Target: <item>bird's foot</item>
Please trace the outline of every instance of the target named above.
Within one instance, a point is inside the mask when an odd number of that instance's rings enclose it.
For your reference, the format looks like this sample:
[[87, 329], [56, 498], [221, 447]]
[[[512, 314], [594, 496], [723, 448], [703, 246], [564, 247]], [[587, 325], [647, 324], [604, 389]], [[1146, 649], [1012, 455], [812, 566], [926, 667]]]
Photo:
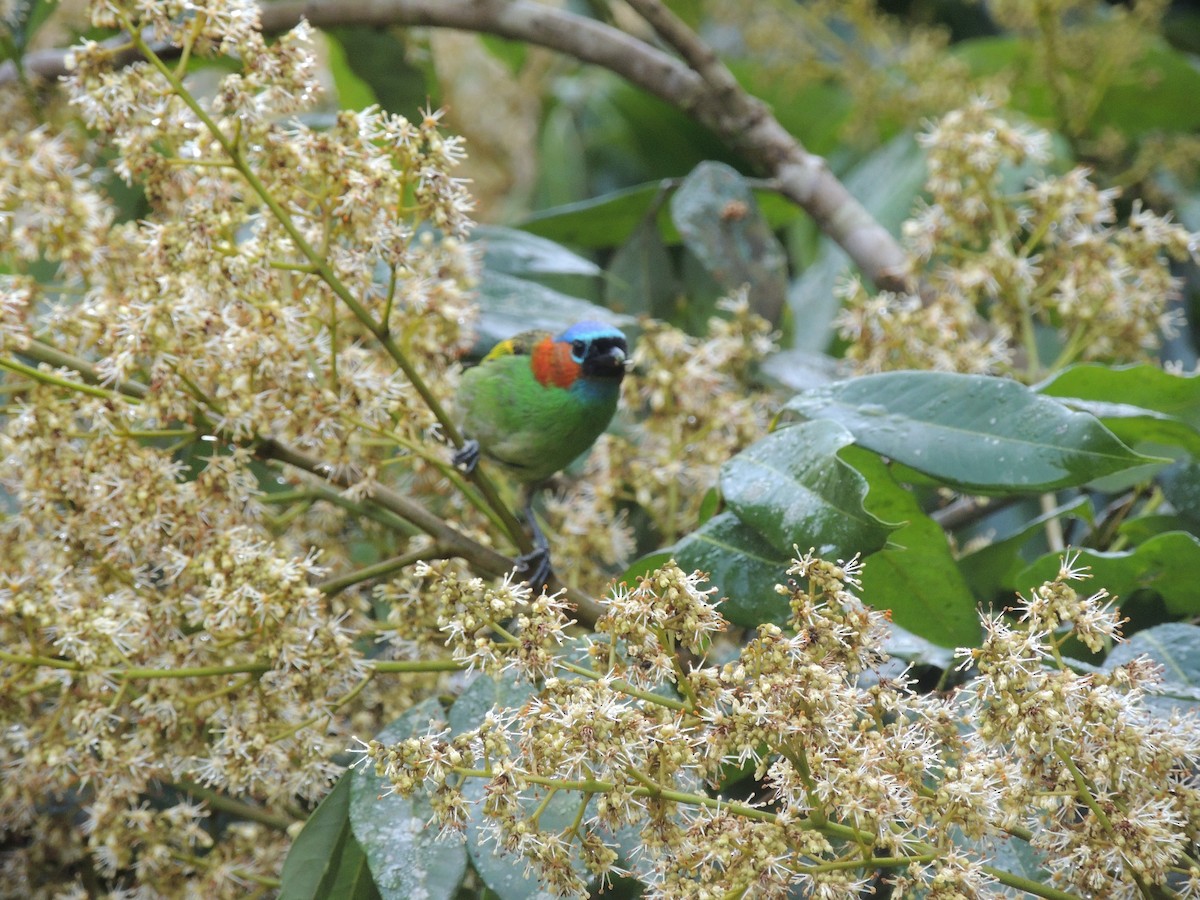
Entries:
[[551, 562], [548, 542], [538, 523], [533, 508], [533, 495], [531, 490], [528, 496], [523, 512], [523, 516], [531, 534], [533, 547], [531, 551], [520, 556], [516, 559], [518, 572], [525, 574], [524, 580], [536, 591], [542, 590], [547, 584], [551, 576]]
[[548, 547], [536, 547], [531, 551], [516, 557], [516, 570], [535, 592], [541, 591], [548, 583], [552, 573], [550, 555]]
[[467, 439], [460, 448], [456, 450], [452, 457], [452, 464], [469, 474], [475, 470], [480, 458], [480, 446], [477, 440]]

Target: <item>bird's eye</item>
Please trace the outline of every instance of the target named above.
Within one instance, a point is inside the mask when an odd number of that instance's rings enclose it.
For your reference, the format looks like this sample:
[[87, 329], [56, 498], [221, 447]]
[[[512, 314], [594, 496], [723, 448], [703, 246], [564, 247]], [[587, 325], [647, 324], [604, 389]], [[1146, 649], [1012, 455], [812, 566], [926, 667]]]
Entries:
[[572, 343], [572, 355], [577, 359], [581, 359], [585, 356], [586, 344], [583, 340], [574, 340]]

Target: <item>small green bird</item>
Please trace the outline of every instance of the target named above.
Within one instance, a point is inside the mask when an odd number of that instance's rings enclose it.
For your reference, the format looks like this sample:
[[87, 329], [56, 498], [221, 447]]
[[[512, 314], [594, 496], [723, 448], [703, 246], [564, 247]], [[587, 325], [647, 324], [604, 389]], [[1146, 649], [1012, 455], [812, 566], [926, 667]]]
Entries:
[[556, 337], [541, 331], [524, 332], [498, 344], [477, 366], [464, 372], [458, 394], [459, 415], [466, 442], [455, 454], [453, 462], [471, 472], [482, 454], [526, 486], [525, 514], [535, 540], [535, 551], [518, 560], [531, 575], [528, 582], [540, 588], [550, 571], [548, 548], [531, 511], [533, 492], [548, 478], [588, 450], [610, 422], [616, 408], [628, 351], [625, 336], [611, 325], [585, 320], [574, 325]]

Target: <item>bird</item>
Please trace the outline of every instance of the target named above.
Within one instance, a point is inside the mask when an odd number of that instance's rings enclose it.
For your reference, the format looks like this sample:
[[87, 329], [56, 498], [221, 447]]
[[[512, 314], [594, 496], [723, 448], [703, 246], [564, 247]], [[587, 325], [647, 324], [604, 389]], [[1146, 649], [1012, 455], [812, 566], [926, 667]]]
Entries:
[[453, 464], [471, 473], [483, 456], [522, 485], [525, 493], [524, 514], [534, 540], [534, 550], [517, 558], [518, 566], [533, 588], [544, 586], [551, 571], [548, 544], [536, 522], [532, 508], [533, 497], [551, 476], [585, 453], [609, 424], [616, 410], [629, 351], [624, 333], [611, 325], [595, 321], [580, 321], [553, 337], [548, 331], [526, 331], [498, 343], [478, 365], [463, 372], [457, 395], [457, 410], [464, 441], [454, 455]]

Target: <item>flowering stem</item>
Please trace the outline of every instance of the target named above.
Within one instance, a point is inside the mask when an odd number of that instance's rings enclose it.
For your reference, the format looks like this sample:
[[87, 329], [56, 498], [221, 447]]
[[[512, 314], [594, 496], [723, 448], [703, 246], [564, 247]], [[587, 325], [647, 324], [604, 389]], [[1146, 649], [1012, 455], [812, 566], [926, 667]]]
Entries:
[[[708, 796], [677, 791], [665, 787], [655, 782], [648, 776], [633, 767], [627, 767], [626, 772], [644, 786], [630, 791], [633, 796], [664, 799], [679, 803], [719, 810], [723, 809], [736, 815], [755, 820], [772, 822], [776, 821], [776, 814], [740, 803], [723, 801], [719, 798], [712, 798]], [[604, 790], [611, 791], [616, 785], [602, 782]]]
[[279, 813], [273, 813], [260, 807], [243, 802], [186, 779], [181, 779], [175, 782], [175, 786], [181, 791], [205, 802], [210, 808], [230, 813], [242, 819], [257, 822], [279, 831], [287, 831], [294, 821], [292, 818]]
[[370, 662], [370, 667], [376, 672], [382, 674], [422, 673], [461, 671], [466, 668], [465, 664], [453, 659], [433, 659], [431, 660], [375, 660]]
[[998, 869], [994, 867], [985, 865], [980, 869], [1002, 884], [1048, 900], [1083, 900], [1079, 895], [1057, 889], [1036, 881]]
[[811, 773], [804, 747], [800, 746], [794, 751], [788, 749], [780, 750], [781, 754], [790, 762], [801, 777], [811, 809], [810, 815], [814, 823], [819, 827], [824, 825], [828, 820], [823, 806], [816, 796], [816, 785]]
[[133, 667], [109, 672], [111, 676], [119, 680], [142, 679], [166, 679], [219, 676], [233, 674], [261, 674], [272, 670], [273, 665], [265, 662], [247, 662], [230, 665], [219, 665], [164, 669]]
[[268, 494], [262, 497], [260, 502], [268, 504], [293, 502], [306, 499], [319, 499], [351, 512], [362, 518], [368, 518], [392, 530], [411, 536], [421, 533], [420, 529], [405, 519], [377, 505], [354, 500], [344, 494], [321, 485], [313, 485], [309, 491], [292, 491]]
[[[1076, 796], [1091, 810], [1105, 831], [1114, 838], [1118, 837], [1118, 832], [1107, 813], [1093, 794], [1085, 776], [1075, 763], [1070, 754], [1060, 743], [1056, 742], [1054, 746], [1054, 753], [1062, 762], [1074, 780], [1077, 790]], [[1136, 871], [1129, 869], [1129, 874], [1136, 884], [1143, 897], [1150, 897], [1154, 895], [1150, 887]]]
[[[137, 48], [165, 79], [173, 92], [192, 112], [210, 133], [230, 159], [233, 165], [287, 233], [298, 250], [311, 264], [315, 273], [374, 337], [405, 375], [455, 446], [460, 448], [465, 441], [457, 426], [391, 335], [386, 323], [377, 322], [340, 279], [327, 259], [308, 242], [292, 218], [271, 193], [242, 154], [241, 148], [226, 135], [176, 75], [123, 16], [121, 21]], [[533, 543], [480, 467], [476, 467], [472, 476], [481, 493], [504, 523], [506, 532], [522, 552], [531, 552]]]
[[421, 547], [408, 552], [350, 572], [345, 575], [322, 582], [316, 587], [328, 596], [334, 595], [354, 585], [390, 574], [429, 557], [429, 547]]
[[[676, 710], [682, 712], [690, 712], [689, 707], [686, 703], [636, 688], [632, 685], [622, 680], [613, 680], [609, 682], [613, 689], [645, 701]], [[606, 676], [593, 670], [564, 661], [559, 660], [555, 663], [559, 668], [588, 679], [598, 681]]]
[[[446, 553], [464, 558], [480, 570], [495, 575], [502, 575], [512, 570], [513, 564], [510, 559], [460, 533], [423, 506], [382, 485], [373, 485], [371, 503], [378, 505], [408, 521], [433, 538], [437, 545], [431, 554]], [[347, 488], [355, 485], [351, 476], [302, 452], [271, 438], [260, 438], [255, 445], [257, 456], [274, 460], [308, 472], [331, 483]]]
[[325, 707], [320, 712], [297, 724], [267, 738], [268, 743], [275, 743], [290, 737], [302, 730], [312, 726], [355, 698], [368, 686], [378, 670], [369, 670], [359, 682], [349, 691], [339, 699]]
[[[51, 365], [73, 369], [89, 384], [102, 384], [106, 381], [92, 364], [80, 358], [66, 353], [42, 341], [33, 339], [21, 351], [21, 355]], [[150, 392], [147, 386], [136, 382], [126, 381], [118, 381], [114, 386], [116, 391], [132, 398], [143, 398]]]
[[91, 396], [106, 399], [113, 399], [117, 396], [116, 392], [84, 383], [71, 380], [38, 369], [7, 358], [0, 358], [0, 367], [26, 376], [33, 380], [41, 383], [66, 389]]
[[939, 854], [933, 852], [904, 857], [870, 857], [863, 859], [859, 858], [833, 861], [811, 866], [797, 866], [797, 871], [810, 874], [861, 868], [868, 869], [904, 867], [913, 863], [924, 863], [931, 862], [937, 859]]
[[74, 661], [34, 655], [32, 656], [11, 653], [0, 649], [0, 661], [31, 667], [45, 667], [78, 671], [82, 668], [79, 663]]

